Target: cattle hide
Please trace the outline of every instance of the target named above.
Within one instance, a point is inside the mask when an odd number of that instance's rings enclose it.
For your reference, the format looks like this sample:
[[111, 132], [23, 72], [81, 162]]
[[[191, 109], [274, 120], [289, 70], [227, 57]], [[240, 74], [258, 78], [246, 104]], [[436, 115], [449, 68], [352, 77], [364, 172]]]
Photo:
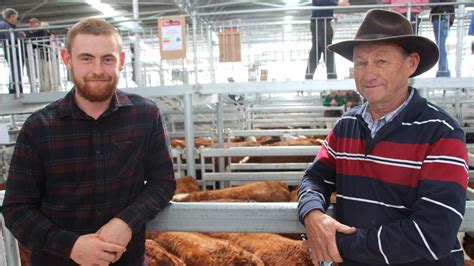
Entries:
[[145, 243], [146, 253], [146, 258], [149, 266], [185, 266], [186, 264], [180, 259], [167, 251], [155, 241], [147, 239]]
[[[206, 147], [210, 147], [212, 142], [211, 138], [207, 137], [198, 137], [194, 139], [194, 146], [198, 148], [202, 146]], [[172, 147], [179, 148], [185, 148], [186, 146], [185, 140], [184, 139], [176, 138], [172, 138], [170, 139], [171, 145]]]
[[200, 233], [178, 232], [161, 232], [159, 233], [148, 233], [148, 236], [160, 244], [169, 252], [174, 254], [183, 260], [186, 265], [193, 266], [210, 266], [233, 265], [249, 265], [264, 266], [264, 263], [256, 256], [237, 246], [233, 245], [228, 241], [213, 238]]
[[174, 194], [187, 193], [198, 191], [200, 190], [197, 182], [196, 179], [191, 176], [183, 176], [181, 177], [176, 179], [177, 187]]
[[284, 140], [273, 143], [268, 146], [319, 146], [321, 145], [321, 141], [319, 139], [301, 138], [302, 137], [295, 139]]
[[298, 190], [299, 189], [294, 189], [296, 190], [292, 190], [290, 194], [290, 201], [293, 202], [297, 202], [298, 200], [297, 196]]
[[18, 242], [19, 252], [21, 264], [23, 266], [28, 266], [29, 264], [29, 259], [31, 255], [31, 251], [27, 248]]
[[170, 139], [171, 145], [172, 147], [177, 148], [184, 148], [185, 146], [185, 141], [181, 139], [170, 138], [172, 139]]
[[466, 254], [472, 259], [474, 258], [474, 237], [471, 236], [467, 233], [466, 232], [463, 238], [463, 242], [462, 245]]
[[296, 265], [312, 265], [309, 252], [303, 246], [302, 241], [291, 240], [278, 235], [265, 233], [209, 233], [210, 236], [221, 239], [227, 240], [236, 245], [257, 256], [267, 265], [281, 266]]
[[257, 182], [234, 187], [216, 190], [194, 192], [187, 194], [181, 194], [173, 197], [173, 201], [189, 202], [207, 201], [221, 199], [235, 199], [260, 202], [288, 202], [290, 199], [290, 194], [288, 190], [288, 187], [285, 183], [277, 181], [265, 181], [263, 182]]

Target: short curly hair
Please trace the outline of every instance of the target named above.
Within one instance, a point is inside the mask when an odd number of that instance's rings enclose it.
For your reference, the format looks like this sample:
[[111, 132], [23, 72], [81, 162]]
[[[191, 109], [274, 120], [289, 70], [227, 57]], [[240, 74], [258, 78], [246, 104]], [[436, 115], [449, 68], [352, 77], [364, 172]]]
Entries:
[[14, 9], [10, 8], [5, 8], [2, 12], [2, 16], [4, 19], [8, 19], [13, 16], [18, 16], [18, 12]]

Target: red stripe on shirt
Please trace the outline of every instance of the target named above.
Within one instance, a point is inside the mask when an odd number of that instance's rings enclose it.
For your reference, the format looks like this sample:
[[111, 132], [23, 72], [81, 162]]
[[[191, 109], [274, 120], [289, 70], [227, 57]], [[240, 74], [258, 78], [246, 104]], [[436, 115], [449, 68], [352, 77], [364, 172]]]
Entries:
[[338, 164], [336, 168], [337, 174], [351, 175], [360, 176], [364, 176], [373, 179], [388, 183], [402, 185], [412, 187], [417, 187], [418, 181], [419, 171], [421, 170], [417, 169], [389, 165], [372, 162], [365, 159], [363, 160], [354, 160], [342, 159], [338, 160]]

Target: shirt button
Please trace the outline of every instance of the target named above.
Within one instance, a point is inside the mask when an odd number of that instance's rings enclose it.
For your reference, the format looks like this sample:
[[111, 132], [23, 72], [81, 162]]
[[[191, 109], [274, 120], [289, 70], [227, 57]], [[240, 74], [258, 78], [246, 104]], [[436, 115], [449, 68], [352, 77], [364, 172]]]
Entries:
[[96, 154], [99, 155], [101, 153], [100, 150], [96, 150]]

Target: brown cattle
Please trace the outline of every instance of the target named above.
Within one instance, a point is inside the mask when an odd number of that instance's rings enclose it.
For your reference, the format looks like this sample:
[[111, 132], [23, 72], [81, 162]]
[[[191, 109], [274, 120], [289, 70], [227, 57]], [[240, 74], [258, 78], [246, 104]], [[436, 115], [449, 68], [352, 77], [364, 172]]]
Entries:
[[27, 248], [21, 244], [19, 243], [18, 243], [20, 259], [21, 263], [22, 266], [28, 266], [29, 264], [29, 260], [31, 253], [31, 251]]
[[216, 190], [193, 192], [186, 194], [175, 195], [173, 198], [174, 201], [183, 202], [192, 202], [207, 201], [221, 199], [234, 199], [261, 202], [288, 202], [290, 199], [290, 195], [287, 184], [277, 181], [266, 181], [262, 182], [256, 182], [234, 187]]
[[234, 244], [255, 255], [263, 261], [267, 265], [281, 266], [296, 265], [312, 265], [309, 253], [306, 248], [303, 247], [302, 241], [292, 240], [278, 235], [265, 233], [210, 233], [209, 235], [216, 238], [227, 240]]
[[200, 233], [178, 232], [166, 232], [162, 233], [148, 233], [148, 237], [162, 245], [167, 251], [172, 253], [179, 257], [186, 265], [207, 266], [236, 265], [254, 265], [263, 266], [264, 264], [259, 258], [251, 253], [246, 251], [238, 246], [232, 245], [229, 241], [213, 238]]
[[298, 190], [299, 189], [294, 189], [296, 190], [292, 190], [290, 194], [290, 201], [293, 202], [297, 202], [298, 200], [297, 196]]
[[176, 179], [177, 187], [175, 191], [175, 194], [188, 193], [192, 192], [199, 191], [199, 186], [195, 178], [191, 176], [183, 176], [181, 177]]
[[[202, 146], [206, 147], [210, 147], [212, 143], [212, 142], [211, 138], [207, 137], [196, 137], [194, 140], [194, 145], [197, 149], [198, 148]], [[186, 146], [185, 140], [180, 138], [170, 138], [171, 146], [177, 148], [185, 148]]]
[[262, 145], [258, 142], [254, 141], [243, 141], [241, 142], [233, 142], [229, 143], [225, 142], [224, 145], [225, 148], [232, 147], [249, 147], [256, 146], [260, 146]]
[[170, 141], [172, 143], [170, 143], [172, 147], [177, 148], [184, 148], [185, 146], [185, 141], [183, 139], [179, 139], [171, 138]]
[[315, 139], [303, 137], [300, 137], [295, 139], [285, 140], [279, 141], [271, 144], [268, 146], [320, 146], [321, 144], [321, 140], [319, 139]]
[[196, 137], [194, 140], [194, 146], [198, 148], [202, 146], [207, 147], [211, 147], [211, 146], [213, 142], [210, 137]]
[[472, 259], [473, 257], [474, 259], [474, 237], [473, 237], [467, 233], [466, 232], [463, 238], [463, 242], [462, 245], [466, 254]]
[[[290, 194], [290, 201], [293, 202], [297, 202], [298, 200], [297, 196], [298, 190], [299, 189], [294, 189], [296, 190], [292, 190]], [[330, 201], [333, 205], [334, 204], [336, 203], [337, 199], [336, 193], [334, 192], [331, 194]]]
[[185, 266], [186, 264], [179, 258], [172, 254], [167, 251], [155, 241], [147, 239], [145, 243], [146, 254], [146, 258], [149, 266]]

